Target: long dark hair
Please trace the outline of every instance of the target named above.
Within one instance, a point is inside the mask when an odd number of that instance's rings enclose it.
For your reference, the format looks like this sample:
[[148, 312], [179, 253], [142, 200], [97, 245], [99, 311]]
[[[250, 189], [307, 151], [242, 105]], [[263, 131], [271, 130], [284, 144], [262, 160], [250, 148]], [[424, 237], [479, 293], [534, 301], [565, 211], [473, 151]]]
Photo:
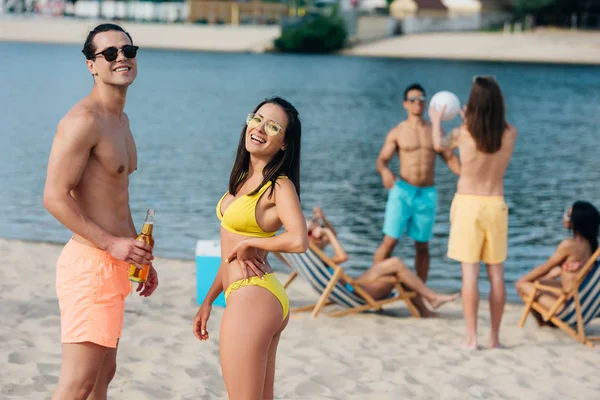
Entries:
[[[288, 119], [288, 123], [287, 127], [284, 131], [285, 150], [279, 150], [263, 170], [263, 182], [249, 195], [254, 195], [270, 180], [272, 184], [269, 194], [269, 198], [272, 195], [275, 185], [276, 180], [281, 176], [287, 176], [294, 185], [299, 198], [300, 196], [300, 164], [301, 142], [301, 124], [298, 111], [291, 103], [279, 97], [275, 97], [265, 100], [258, 104], [252, 112], [258, 111], [265, 104], [273, 104], [277, 105], [283, 109], [287, 115]], [[243, 184], [249, 170], [250, 158], [250, 154], [247, 150], [245, 144], [245, 140], [247, 125], [243, 125], [238, 145], [235, 161], [230, 175], [229, 184], [229, 193], [235, 196], [238, 191]]]
[[572, 206], [571, 216], [572, 228], [573, 232], [582, 236], [589, 242], [593, 253], [598, 247], [598, 239], [600, 223], [600, 214], [594, 206], [588, 202], [582, 201], [576, 201]]
[[467, 104], [465, 115], [465, 121], [467, 129], [473, 138], [479, 151], [490, 154], [494, 153], [501, 148], [503, 134], [507, 126], [505, 118], [505, 105], [503, 95], [499, 85], [493, 78], [483, 77], [475, 77]]

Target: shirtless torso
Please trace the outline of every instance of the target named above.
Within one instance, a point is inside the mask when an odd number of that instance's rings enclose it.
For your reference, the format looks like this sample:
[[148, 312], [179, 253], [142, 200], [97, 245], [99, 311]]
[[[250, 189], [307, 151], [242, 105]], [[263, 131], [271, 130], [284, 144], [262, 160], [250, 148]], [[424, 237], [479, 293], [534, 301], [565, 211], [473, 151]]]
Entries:
[[492, 154], [488, 154], [477, 150], [476, 143], [464, 126], [459, 127], [448, 135], [446, 145], [451, 148], [457, 147], [460, 155], [461, 171], [457, 186], [457, 193], [464, 194], [491, 196], [502, 196], [504, 193], [504, 176], [512, 156], [517, 136], [516, 130], [510, 124], [506, 129], [503, 135], [501, 148], [496, 152]]
[[[64, 124], [72, 120], [74, 124], [80, 118], [86, 119], [89, 125], [88, 140], [94, 144], [89, 154], [82, 154], [81, 157], [87, 156], [87, 160], [77, 184], [73, 188], [71, 192], [73, 197], [79, 206], [87, 216], [104, 230], [117, 237], [136, 237], [136, 231], [132, 219], [129, 203], [129, 175], [137, 169], [137, 153], [135, 143], [129, 127], [129, 121], [126, 114], [121, 118], [105, 115], [95, 110], [90, 101], [86, 99], [74, 107], [65, 117]], [[98, 247], [95, 243], [75, 233], [73, 239], [89, 246]]]
[[[434, 186], [435, 166], [436, 155], [441, 156], [455, 174], [461, 172], [457, 157], [450, 151], [438, 152], [434, 150], [430, 123], [424, 120], [414, 121], [405, 120], [392, 129], [388, 134], [380, 158], [387, 164], [394, 154], [398, 155], [400, 162], [399, 175], [401, 179], [414, 186], [421, 187]], [[384, 186], [389, 189], [394, 185], [391, 176], [382, 173]]]
[[[119, 116], [103, 111], [90, 95], [73, 107], [60, 122], [50, 155], [46, 185], [45, 201], [49, 211], [73, 232], [73, 240], [86, 245], [110, 251], [112, 244], [112, 238], [135, 238], [136, 231], [132, 218], [129, 203], [129, 175], [137, 169], [137, 155], [135, 143], [129, 127], [129, 121], [125, 112]], [[134, 259], [129, 261], [142, 261], [142, 257]], [[126, 258], [121, 254], [112, 254], [121, 258]]]

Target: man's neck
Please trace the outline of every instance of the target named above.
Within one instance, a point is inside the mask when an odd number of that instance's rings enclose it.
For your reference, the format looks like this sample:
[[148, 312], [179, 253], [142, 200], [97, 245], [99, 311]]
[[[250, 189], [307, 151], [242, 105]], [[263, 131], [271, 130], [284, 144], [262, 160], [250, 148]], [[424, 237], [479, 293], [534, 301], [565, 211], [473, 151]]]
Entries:
[[122, 114], [124, 110], [126, 99], [127, 88], [103, 84], [95, 84], [91, 94], [107, 113], [118, 115]]
[[419, 126], [423, 124], [423, 117], [419, 115], [417, 115], [409, 114], [406, 121], [412, 126]]

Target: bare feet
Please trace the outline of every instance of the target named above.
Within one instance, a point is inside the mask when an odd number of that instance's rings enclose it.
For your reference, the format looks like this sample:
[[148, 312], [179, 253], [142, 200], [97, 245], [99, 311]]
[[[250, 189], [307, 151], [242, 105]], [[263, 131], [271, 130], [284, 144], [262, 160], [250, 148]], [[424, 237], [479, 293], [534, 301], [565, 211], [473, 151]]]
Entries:
[[429, 303], [433, 309], [436, 309], [448, 302], [454, 301], [458, 299], [459, 298], [459, 294], [457, 292], [456, 294], [450, 295], [441, 294], [437, 294], [433, 299], [429, 300]]
[[503, 349], [504, 347], [500, 342], [498, 337], [492, 337], [490, 338], [489, 347], [491, 349]]
[[478, 350], [477, 339], [476, 337], [467, 337], [465, 340], [465, 341], [462, 346], [463, 349], [470, 350]]

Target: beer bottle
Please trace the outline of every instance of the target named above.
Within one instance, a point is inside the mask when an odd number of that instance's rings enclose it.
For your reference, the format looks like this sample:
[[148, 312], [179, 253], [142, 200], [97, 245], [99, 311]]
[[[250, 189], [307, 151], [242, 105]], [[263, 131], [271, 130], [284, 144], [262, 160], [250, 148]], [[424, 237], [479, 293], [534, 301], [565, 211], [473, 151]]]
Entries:
[[[155, 213], [153, 209], [148, 209], [147, 213], [141, 233], [135, 239], [145, 243], [153, 247], [154, 245], [154, 239], [152, 235], [153, 232], [154, 216]], [[142, 265], [142, 268], [139, 268], [132, 264], [130, 264], [129, 267], [128, 277], [130, 281], [142, 283], [146, 282], [149, 272], [149, 265]]]

